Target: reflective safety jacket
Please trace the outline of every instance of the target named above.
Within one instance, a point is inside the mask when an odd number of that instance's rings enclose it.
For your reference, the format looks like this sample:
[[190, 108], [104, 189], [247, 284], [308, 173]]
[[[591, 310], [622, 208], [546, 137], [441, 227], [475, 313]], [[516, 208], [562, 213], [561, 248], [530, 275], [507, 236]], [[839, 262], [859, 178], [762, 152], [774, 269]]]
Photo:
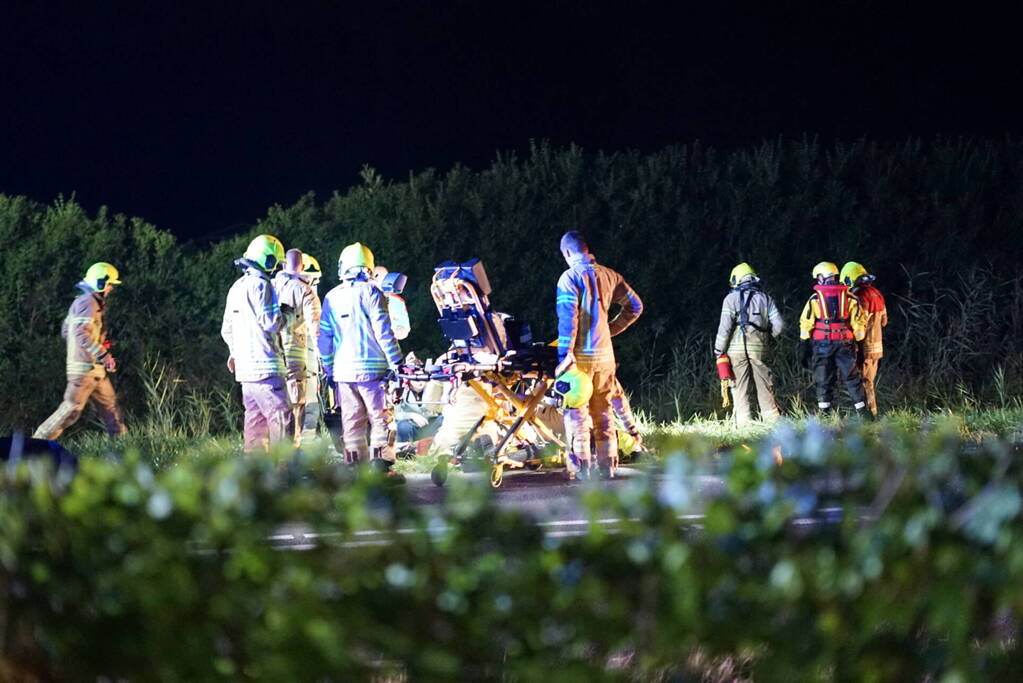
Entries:
[[343, 382], [369, 381], [383, 378], [389, 369], [397, 369], [402, 361], [402, 355], [391, 326], [385, 294], [370, 280], [361, 279], [344, 281], [325, 295], [321, 319], [318, 346], [324, 369], [334, 381]]
[[781, 334], [784, 327], [784, 322], [772, 298], [757, 287], [741, 286], [730, 291], [723, 301], [719, 325], [714, 346], [715, 357], [725, 353], [734, 358], [747, 356], [760, 358], [766, 349], [768, 340]]
[[252, 382], [285, 374], [285, 364], [279, 334], [285, 323], [274, 288], [268, 276], [261, 271], [250, 267], [231, 287], [228, 294], [222, 324], [221, 335], [228, 347], [235, 364], [235, 377], [237, 382]]
[[888, 324], [888, 319], [885, 300], [881, 292], [871, 284], [855, 287], [851, 290], [859, 302], [865, 314], [865, 336], [863, 340], [864, 358], [883, 358], [883, 328]]
[[[558, 354], [560, 362], [570, 350], [579, 363], [590, 366], [614, 366], [615, 360], [611, 338], [625, 330], [643, 313], [643, 302], [619, 273], [596, 263], [591, 254], [579, 254], [574, 257], [558, 281], [556, 293], [556, 308], [558, 319]], [[607, 314], [612, 304], [620, 304], [621, 310], [612, 321]]]
[[77, 286], [84, 292], [74, 299], [62, 324], [61, 334], [66, 340], [66, 375], [68, 379], [89, 375], [102, 378], [107, 374], [102, 362], [108, 353], [103, 345], [106, 340], [106, 332], [104, 326], [104, 309], [105, 303], [103, 297], [82, 281]]
[[309, 284], [296, 275], [282, 271], [276, 275], [273, 281], [280, 305], [289, 309], [284, 315], [285, 321], [281, 331], [281, 340], [284, 352], [285, 361], [289, 376], [307, 372], [309, 337], [312, 336], [314, 341], [319, 329], [321, 311], [319, 300], [312, 288]]
[[814, 285], [814, 293], [806, 303], [800, 317], [800, 339], [807, 339], [837, 341], [863, 340], [865, 333], [865, 321], [862, 309], [855, 297], [851, 295], [846, 286], [839, 284]]

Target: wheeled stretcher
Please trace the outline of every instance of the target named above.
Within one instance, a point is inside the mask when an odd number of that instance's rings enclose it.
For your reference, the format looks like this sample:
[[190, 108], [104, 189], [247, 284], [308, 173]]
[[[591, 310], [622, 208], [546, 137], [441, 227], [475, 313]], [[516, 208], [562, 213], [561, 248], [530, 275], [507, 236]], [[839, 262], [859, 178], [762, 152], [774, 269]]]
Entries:
[[[533, 343], [529, 324], [492, 312], [489, 300], [490, 286], [481, 261], [474, 259], [465, 263], [446, 262], [437, 267], [431, 283], [431, 294], [440, 316], [438, 321], [451, 349], [434, 365], [401, 374], [404, 380], [448, 380], [459, 386], [452, 394], [456, 402], [469, 391], [481, 414], [450, 451], [438, 453], [439, 460], [431, 474], [434, 484], [443, 485], [450, 467], [489, 468], [491, 486], [501, 486], [505, 469], [539, 468], [545, 463], [564, 462], [565, 445], [551, 427], [551, 421], [559, 418], [550, 404], [549, 393], [554, 380], [557, 363], [557, 350], [542, 343]], [[485, 432], [493, 433], [497, 438], [480, 436]]]

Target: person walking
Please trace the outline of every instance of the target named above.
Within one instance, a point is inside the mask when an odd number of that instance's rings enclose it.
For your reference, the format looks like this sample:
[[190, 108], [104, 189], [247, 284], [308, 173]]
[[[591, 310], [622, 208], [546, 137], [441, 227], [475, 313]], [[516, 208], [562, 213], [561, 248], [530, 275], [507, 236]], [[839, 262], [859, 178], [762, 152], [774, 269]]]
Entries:
[[107, 338], [104, 313], [107, 299], [115, 286], [122, 284], [117, 268], [107, 262], [98, 262], [89, 267], [83, 279], [75, 285], [82, 291], [73, 301], [63, 322], [61, 333], [66, 341], [66, 387], [61, 405], [34, 431], [33, 438], [52, 440], [57, 438], [80, 418], [87, 402], [92, 403], [110, 436], [118, 436], [126, 432], [118, 405], [115, 391], [108, 374], [116, 371], [117, 363], [110, 351], [110, 344]]

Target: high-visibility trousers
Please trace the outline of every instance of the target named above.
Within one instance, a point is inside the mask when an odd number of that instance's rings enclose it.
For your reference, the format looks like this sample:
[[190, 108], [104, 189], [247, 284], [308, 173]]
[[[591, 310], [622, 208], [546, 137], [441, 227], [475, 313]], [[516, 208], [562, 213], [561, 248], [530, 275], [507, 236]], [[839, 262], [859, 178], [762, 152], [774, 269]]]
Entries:
[[79, 419], [87, 403], [91, 402], [104, 424], [109, 435], [114, 436], [122, 434], [126, 431], [118, 405], [113, 386], [108, 376], [98, 377], [94, 375], [68, 377], [63, 400], [56, 410], [35, 431], [33, 438], [52, 440], [56, 438]]
[[877, 416], [878, 412], [876, 397], [876, 379], [878, 368], [880, 358], [864, 358], [861, 367], [861, 371], [867, 406], [873, 416]]
[[391, 424], [393, 420], [393, 412], [387, 394], [387, 383], [382, 380], [357, 382], [337, 382], [341, 412], [344, 445], [346, 461], [367, 460], [372, 457], [394, 462], [395, 454], [391, 434]]
[[780, 415], [775, 399], [773, 388], [773, 377], [771, 369], [760, 357], [753, 355], [747, 356], [745, 353], [730, 357], [735, 378], [732, 393], [735, 420], [738, 427], [751, 423], [751, 407], [749, 395], [754, 385], [758, 402], [760, 419], [767, 421], [777, 420]]
[[577, 408], [566, 408], [564, 412], [566, 437], [568, 441], [570, 450], [567, 465], [569, 471], [573, 472], [593, 464], [591, 440], [595, 446], [596, 454], [596, 464], [600, 467], [608, 467], [617, 464], [618, 455], [617, 442], [617, 433], [614, 427], [611, 401], [616, 392], [615, 368], [613, 364], [592, 366], [577, 362], [577, 367], [590, 376], [593, 384], [593, 393], [587, 405]]
[[251, 382], [240, 382], [244, 408], [244, 448], [248, 453], [264, 450], [270, 445], [275, 445], [289, 437], [288, 425], [290, 418], [290, 405], [287, 396], [284, 377], [273, 376], [265, 379]]
[[[486, 419], [491, 409], [486, 399], [472, 386], [467, 382], [461, 382], [454, 388], [443, 408], [440, 426], [432, 441], [431, 451], [437, 454], [453, 454], [479, 423], [477, 430], [472, 433], [470, 441], [474, 441], [482, 437], [489, 437], [491, 443], [496, 443], [501, 436], [497, 421]], [[493, 398], [493, 389], [487, 382], [476, 382], [476, 386]], [[428, 387], [424, 394], [424, 399], [435, 400], [441, 396]]]

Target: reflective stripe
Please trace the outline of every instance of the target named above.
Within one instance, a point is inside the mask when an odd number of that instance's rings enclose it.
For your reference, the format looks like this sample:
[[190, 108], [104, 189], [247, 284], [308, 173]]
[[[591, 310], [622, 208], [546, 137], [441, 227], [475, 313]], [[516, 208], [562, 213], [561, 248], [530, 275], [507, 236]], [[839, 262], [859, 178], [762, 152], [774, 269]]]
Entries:
[[66, 366], [66, 376], [79, 376], [91, 374], [93, 371], [102, 367], [101, 365], [85, 362], [69, 361]]
[[320, 334], [317, 341], [323, 364], [328, 368], [334, 380], [346, 382], [367, 380], [369, 376], [382, 376], [390, 367], [400, 365], [402, 356], [392, 328], [385, 294], [373, 284], [365, 281], [353, 281], [337, 286], [326, 295], [320, 322]]
[[77, 297], [72, 303], [64, 320], [63, 331], [66, 338], [66, 375], [75, 377], [96, 373], [104, 374], [104, 370], [98, 360], [106, 352], [101, 345], [105, 338], [103, 330], [103, 305], [101, 299], [91, 292], [85, 292]]

